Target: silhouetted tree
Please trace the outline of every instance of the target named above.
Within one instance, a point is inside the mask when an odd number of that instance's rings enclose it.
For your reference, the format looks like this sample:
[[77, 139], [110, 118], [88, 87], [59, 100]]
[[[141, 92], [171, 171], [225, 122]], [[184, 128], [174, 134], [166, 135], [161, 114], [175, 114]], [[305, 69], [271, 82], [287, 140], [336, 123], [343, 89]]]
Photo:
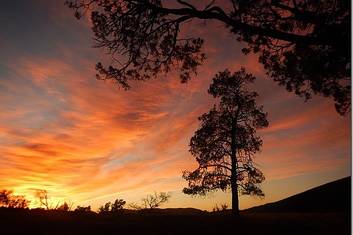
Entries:
[[4, 207], [2, 206], [5, 206], [6, 207], [9, 203], [12, 192], [13, 191], [5, 190], [1, 190], [0, 193], [0, 206]]
[[40, 205], [41, 207], [42, 205], [45, 209], [49, 210], [53, 208], [50, 207], [52, 207], [49, 203], [49, 198], [47, 190], [39, 189], [38, 188], [35, 192], [35, 197], [37, 197], [39, 201]]
[[255, 99], [258, 93], [247, 90], [246, 85], [254, 81], [255, 77], [247, 73], [243, 67], [241, 70], [232, 74], [227, 70], [216, 75], [208, 91], [213, 96], [220, 99], [219, 104], [215, 105], [209, 112], [202, 115], [199, 119], [201, 123], [199, 128], [190, 141], [190, 151], [195, 157], [199, 165], [197, 169], [191, 172], [185, 171], [183, 176], [188, 182], [188, 187], [183, 190], [184, 193], [193, 195], [198, 194], [205, 195], [207, 192], [219, 189], [224, 190], [231, 189], [232, 197], [232, 209], [235, 215], [239, 213], [239, 207], [238, 192], [243, 194], [263, 196], [264, 195], [259, 185], [265, 178], [262, 172], [255, 167], [253, 160], [255, 153], [259, 151], [262, 145], [262, 141], [256, 133], [256, 129], [268, 126], [267, 115], [263, 110], [262, 106], [257, 106]]
[[24, 197], [26, 196], [20, 195], [14, 195], [12, 196], [11, 196], [8, 206], [8, 208], [28, 208], [29, 202], [31, 201], [29, 201]]
[[71, 0], [66, 2], [69, 7], [75, 10], [75, 14], [78, 19], [84, 11], [91, 10], [92, 29], [95, 37], [95, 46], [107, 49], [113, 56], [112, 66], [105, 67], [101, 63], [97, 63], [98, 78], [115, 80], [127, 89], [131, 80], [147, 80], [162, 72], [169, 72], [173, 67], [178, 69], [182, 83], [187, 81], [206, 57], [202, 52], [203, 39], [199, 38], [182, 37], [180, 32], [183, 25], [193, 19], [220, 21], [238, 40], [247, 44], [242, 53], [247, 54], [251, 52], [259, 54], [259, 60], [272, 78], [288, 90], [308, 99], [314, 94], [318, 94], [334, 98], [336, 110], [341, 114], [346, 114], [350, 109], [350, 71], [351, 67], [350, 54], [350, 1], [344, 0], [340, 1], [332, 0], [319, 1], [315, 0], [227, 0], [219, 2], [214, 1], [198, 1], [198, 7], [189, 1], [143, 0]]
[[126, 203], [126, 201], [122, 199], [117, 199], [113, 202], [115, 203], [108, 202], [103, 206], [100, 207], [98, 211], [99, 213], [103, 213], [114, 212], [112, 213], [122, 212]]
[[143, 204], [145, 209], [153, 209], [158, 208], [163, 204], [167, 202], [171, 196], [168, 194], [164, 192], [156, 193], [148, 195], [146, 197], [142, 199]]
[[98, 209], [98, 213], [106, 213], [110, 212], [111, 202], [107, 202], [104, 206], [102, 206]]
[[62, 204], [61, 205], [59, 201], [55, 204], [52, 203], [54, 202], [50, 202], [49, 198], [48, 191], [43, 189], [37, 189], [35, 192], [35, 196], [39, 201], [40, 207], [44, 207], [44, 209], [49, 210], [67, 210], [65, 211], [71, 210], [73, 203], [70, 204], [70, 205], [66, 202], [65, 202]]
[[15, 208], [28, 208], [29, 202], [24, 196], [20, 195], [13, 195], [13, 192], [9, 190], [1, 190], [0, 193], [0, 207]]
[[150, 194], [146, 196], [146, 197], [142, 199], [142, 203], [141, 205], [136, 203], [130, 203], [129, 206], [131, 208], [137, 210], [154, 209], [159, 208], [162, 204], [167, 203], [169, 199], [171, 196], [170, 194], [163, 192], [159, 192], [161, 193], [154, 192], [154, 194]]
[[122, 211], [124, 206], [126, 203], [126, 201], [122, 199], [117, 199], [114, 201], [115, 202], [111, 204], [111, 212], [120, 212]]

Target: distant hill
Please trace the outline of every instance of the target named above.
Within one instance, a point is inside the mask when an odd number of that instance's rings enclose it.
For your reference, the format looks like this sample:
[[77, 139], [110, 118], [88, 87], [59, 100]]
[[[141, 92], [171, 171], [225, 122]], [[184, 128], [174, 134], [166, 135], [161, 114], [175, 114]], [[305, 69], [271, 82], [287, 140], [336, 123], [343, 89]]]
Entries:
[[351, 208], [351, 177], [347, 177], [342, 179], [325, 184], [276, 202], [264, 204], [264, 205], [253, 207], [242, 211], [251, 212], [350, 212]]

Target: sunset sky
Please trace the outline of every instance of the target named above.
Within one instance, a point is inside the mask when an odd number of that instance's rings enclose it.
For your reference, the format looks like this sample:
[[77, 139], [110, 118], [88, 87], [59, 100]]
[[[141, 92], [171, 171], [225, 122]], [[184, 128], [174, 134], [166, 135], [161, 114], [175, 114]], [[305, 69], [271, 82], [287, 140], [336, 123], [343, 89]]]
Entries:
[[162, 191], [171, 193], [170, 202], [164, 207], [192, 207], [210, 210], [217, 204], [230, 203], [230, 194], [221, 192], [211, 194], [206, 197], [194, 197], [183, 195], [181, 191], [187, 182], [181, 178], [182, 171], [195, 169], [197, 163], [188, 151], [189, 140], [198, 126], [197, 117], [208, 110], [215, 101], [206, 91], [214, 74], [227, 68], [234, 71], [244, 66], [258, 78], [253, 87], [260, 95], [258, 101], [268, 113], [270, 126], [258, 132], [263, 139], [263, 149], [254, 159], [267, 178], [262, 187], [266, 195], [264, 199], [245, 197], [240, 198], [240, 209], [281, 199], [321, 184], [350, 175], [350, 116], [342, 117], [335, 112], [333, 102], [326, 98], [317, 97], [305, 103], [302, 98], [297, 97], [267, 78], [255, 55], [245, 56], [239, 51], [242, 47], [222, 25], [213, 22], [195, 21], [185, 27], [185, 34], [197, 34], [204, 37], [207, 59], [196, 77], [186, 84], [180, 84], [177, 75], [172, 73], [149, 82], [132, 83], [132, 90], [124, 91], [114, 83], [95, 80], [95, 62], [108, 59], [103, 50], [92, 47], [93, 43], [89, 20], [85, 17], [79, 21], [73, 17], [73, 12], [64, 5], [64, 0], [12, 0], [2, 2], [0, 12], [0, 189], [11, 189], [16, 194], [22, 194], [32, 201], [31, 207], [38, 205], [33, 197], [36, 189], [46, 189], [53, 202], [71, 201], [76, 205], [91, 205], [94, 209], [106, 202], [122, 197], [127, 203], [138, 202], [147, 194]]

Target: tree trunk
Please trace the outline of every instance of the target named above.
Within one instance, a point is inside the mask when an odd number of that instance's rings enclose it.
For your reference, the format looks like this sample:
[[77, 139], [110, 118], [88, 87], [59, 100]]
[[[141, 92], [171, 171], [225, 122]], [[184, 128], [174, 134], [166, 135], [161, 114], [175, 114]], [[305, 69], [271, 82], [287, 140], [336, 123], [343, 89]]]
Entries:
[[231, 140], [232, 141], [231, 152], [232, 156], [231, 157], [231, 163], [232, 167], [231, 174], [231, 182], [232, 200], [232, 214], [235, 216], [239, 216], [239, 200], [238, 193], [237, 174], [237, 165], [236, 146], [236, 128], [233, 127], [232, 129], [232, 133]]
[[236, 176], [236, 158], [234, 159], [232, 159], [232, 169], [231, 182], [232, 200], [232, 214], [236, 216], [239, 216], [239, 205], [238, 188]]

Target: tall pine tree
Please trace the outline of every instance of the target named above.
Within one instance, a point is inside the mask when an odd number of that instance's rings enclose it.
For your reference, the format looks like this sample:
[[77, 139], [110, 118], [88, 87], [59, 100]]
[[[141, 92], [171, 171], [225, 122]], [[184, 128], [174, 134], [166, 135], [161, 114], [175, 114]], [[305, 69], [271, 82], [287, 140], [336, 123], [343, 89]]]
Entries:
[[209, 112], [202, 115], [199, 119], [201, 123], [199, 128], [191, 139], [190, 144], [190, 151], [197, 161], [199, 165], [197, 169], [191, 172], [185, 171], [183, 176], [188, 182], [188, 187], [182, 191], [187, 194], [200, 194], [205, 195], [207, 192], [219, 189], [225, 191], [231, 188], [232, 198], [232, 210], [235, 215], [239, 215], [239, 202], [238, 193], [249, 195], [265, 196], [259, 185], [265, 178], [263, 174], [255, 165], [253, 161], [254, 156], [260, 149], [262, 145], [262, 139], [256, 134], [256, 130], [268, 126], [267, 115], [263, 110], [262, 106], [258, 106], [255, 101], [258, 94], [250, 90], [245, 86], [255, 80], [254, 75], [248, 74], [243, 67], [241, 70], [232, 74], [227, 70], [216, 75], [208, 91], [212, 95], [216, 98], [219, 98], [219, 103], [212, 108]]

